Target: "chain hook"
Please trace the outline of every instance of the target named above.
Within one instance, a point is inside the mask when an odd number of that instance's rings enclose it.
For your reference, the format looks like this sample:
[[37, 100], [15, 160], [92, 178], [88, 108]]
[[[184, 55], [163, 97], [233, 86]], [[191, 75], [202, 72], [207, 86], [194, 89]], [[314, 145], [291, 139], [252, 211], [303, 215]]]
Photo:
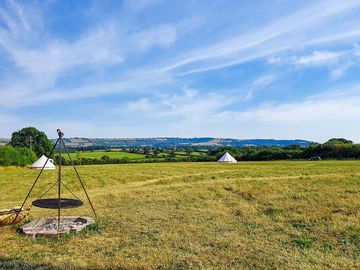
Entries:
[[57, 129], [57, 131], [59, 138], [63, 138], [64, 134], [60, 129]]

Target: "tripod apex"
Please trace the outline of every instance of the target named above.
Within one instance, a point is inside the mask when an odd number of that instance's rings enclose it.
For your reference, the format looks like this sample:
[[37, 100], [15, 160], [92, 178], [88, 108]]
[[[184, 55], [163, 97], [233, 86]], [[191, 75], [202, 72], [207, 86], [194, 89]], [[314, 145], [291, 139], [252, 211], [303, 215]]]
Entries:
[[57, 129], [58, 136], [61, 138], [65, 135], [64, 134], [60, 129]]

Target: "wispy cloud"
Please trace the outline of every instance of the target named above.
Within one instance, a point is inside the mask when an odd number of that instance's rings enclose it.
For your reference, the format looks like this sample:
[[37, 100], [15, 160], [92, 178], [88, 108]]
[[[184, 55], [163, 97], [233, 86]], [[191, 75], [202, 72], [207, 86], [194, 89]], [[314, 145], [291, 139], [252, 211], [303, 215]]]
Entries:
[[[2, 45], [7, 51], [16, 65], [26, 73], [37, 78], [40, 90], [52, 88], [48, 94], [40, 94], [41, 96], [63, 97], [52, 85], [65, 72], [80, 66], [86, 69], [97, 69], [122, 63], [126, 58], [124, 48], [144, 50], [154, 46], [168, 46], [174, 43], [177, 38], [176, 28], [167, 23], [132, 33], [126, 39], [116, 24], [101, 25], [94, 29], [90, 29], [77, 40], [71, 43], [59, 40], [45, 40], [45, 43], [35, 49], [19, 45], [10, 33], [15, 32], [23, 32], [32, 25], [25, 16], [20, 6], [16, 4], [15, 15], [16, 20], [7, 18], [4, 14], [3, 19], [13, 31], [9, 32], [3, 31], [0, 40]], [[287, 17], [274, 22], [260, 29], [233, 37], [206, 47], [191, 51], [182, 56], [176, 56], [170, 65], [157, 69], [155, 63], [148, 73], [159, 72], [168, 78], [176, 76], [226, 67], [294, 48], [295, 44], [303, 40], [302, 47], [311, 42], [311, 38], [300, 35], [295, 36], [289, 33], [295, 30], [301, 33], [311, 27], [315, 22], [326, 21], [332, 16], [343, 12], [359, 5], [358, 1], [345, 1], [340, 4], [336, 1], [331, 5], [327, 2], [321, 2], [314, 6]], [[334, 59], [339, 56], [335, 53], [315, 51], [311, 56], [305, 56], [296, 60], [298, 64], [314, 63]], [[115, 88], [110, 91], [105, 89], [93, 90], [91, 95], [104, 95], [115, 92]], [[82, 98], [82, 94], [74, 94], [72, 98]], [[124, 44], [122, 40], [130, 40], [129, 45]], [[119, 92], [123, 92], [124, 87], [118, 87]], [[117, 85], [116, 81], [107, 84]], [[338, 37], [335, 32], [330, 35]], [[305, 16], [309, 20], [302, 20]], [[82, 87], [78, 87], [80, 93]], [[71, 89], [63, 91], [71, 92]], [[325, 4], [329, 8], [324, 8]]]
[[335, 80], [336, 80], [340, 78], [345, 75], [345, 74], [348, 70], [349, 69], [353, 66], [354, 66], [354, 62], [350, 61], [346, 61], [348, 62], [343, 63], [331, 70], [330, 74], [332, 79]]
[[139, 0], [135, 1], [129, 0], [125, 0], [127, 1], [124, 1], [126, 6], [133, 10], [138, 11], [142, 10], [152, 5], [160, 3], [163, 0]]
[[[170, 70], [179, 69], [187, 67], [185, 74], [223, 68], [273, 54], [279, 52], [314, 44], [313, 38], [319, 39], [319, 34], [323, 41], [331, 42], [333, 38], [340, 39], [339, 33], [329, 33], [320, 28], [314, 33], [313, 28], [316, 23], [320, 25], [328, 20], [333, 16], [340, 14], [350, 9], [360, 6], [360, 1], [345, 1], [341, 2], [333, 1], [332, 2], [324, 1], [310, 8], [303, 10], [265, 26], [261, 29], [251, 32], [239, 35], [214, 44], [210, 46], [201, 48], [193, 51], [181, 57], [176, 61], [165, 67], [166, 70]], [[346, 29], [346, 32], [354, 34], [353, 29]], [[291, 31], [295, 31], [300, 34], [294, 35]], [[343, 28], [342, 33], [343, 37], [349, 37], [344, 35]], [[353, 37], [359, 37], [360, 32]], [[199, 66], [193, 67], [195, 63]], [[305, 33], [311, 29], [310, 33]]]
[[305, 56], [298, 57], [294, 59], [294, 63], [298, 65], [323, 65], [324, 63], [335, 62], [341, 57], [341, 53], [337, 52], [321, 51], [313, 51], [312, 54]]
[[248, 90], [244, 98], [247, 101], [253, 98], [254, 92], [267, 87], [277, 80], [277, 75], [272, 74], [269, 74], [261, 76], [254, 81]]
[[[98, 82], [94, 81], [83, 86], [77, 87], [54, 88], [49, 91], [46, 89], [42, 91], [37, 91], [37, 95], [33, 95], [32, 91], [20, 92], [17, 87], [16, 92], [11, 92], [12, 87], [3, 92], [7, 99], [0, 99], [0, 104], [5, 107], [37, 106], [43, 104], [48, 104], [57, 101], [70, 101], [78, 99], [90, 99], [106, 95], [127, 93], [138, 94], [143, 93], [156, 86], [167, 83], [171, 80], [166, 74], [153, 72], [144, 72], [140, 71], [138, 72], [125, 74], [118, 79], [109, 82], [103, 81]], [[22, 83], [19, 87], [26, 87]]]
[[133, 46], [141, 50], [145, 50], [154, 46], [165, 47], [170, 45], [176, 41], [176, 28], [170, 25], [158, 25], [160, 26], [153, 27], [134, 34], [130, 37], [131, 42], [131, 46]]
[[[340, 96], [325, 92], [318, 96], [313, 96], [301, 101], [295, 101], [283, 103], [268, 103], [244, 110], [239, 109], [228, 109], [229, 103], [221, 103], [226, 101], [225, 97], [213, 99], [209, 96], [200, 101], [196, 97], [198, 92], [190, 100], [184, 94], [174, 98], [170, 97], [170, 107], [162, 106], [156, 102], [146, 101], [146, 106], [151, 105], [152, 109], [146, 111], [145, 119], [152, 119], [149, 123], [153, 123], [157, 118], [166, 119], [166, 130], [159, 132], [152, 132], [153, 135], [165, 134], [169, 136], [212, 136], [246, 138], [274, 138], [278, 139], [285, 138], [303, 138], [314, 139], [322, 142], [328, 140], [330, 136], [346, 137], [358, 141], [357, 134], [360, 130], [357, 124], [360, 111], [360, 95], [349, 97], [346, 90], [338, 89], [336, 93], [343, 92]], [[176, 121], [171, 120], [170, 116], [177, 116]], [[146, 121], [145, 125], [147, 129], [151, 126]], [[139, 100], [138, 105], [143, 105], [143, 101]], [[138, 108], [140, 113], [145, 112]]]
[[330, 51], [314, 51], [309, 54], [305, 55], [301, 55], [286, 57], [272, 57], [268, 59], [268, 63], [271, 64], [281, 64], [279, 65], [287, 64], [291, 64], [299, 66], [320, 66], [337, 63], [339, 59], [348, 53], [349, 52], [341, 51], [334, 52]]
[[[244, 137], [257, 137], [258, 132], [279, 137], [292, 136], [287, 126], [291, 126], [301, 135], [316, 139], [320, 131], [310, 134], [315, 122], [323, 121], [330, 126], [328, 116], [342, 106], [347, 106], [347, 115], [341, 113], [337, 115], [340, 123], [354, 124], [354, 115], [358, 113], [355, 101], [359, 101], [355, 89], [349, 96], [331, 97], [326, 93], [321, 99], [314, 97], [314, 92], [323, 92], [330, 87], [340, 91], [336, 86], [347, 79], [350, 87], [359, 81], [356, 74], [360, 66], [360, 54], [358, 45], [360, 20], [356, 15], [360, 8], [360, 0], [302, 2], [285, 1], [280, 5], [276, 2], [265, 5], [260, 11], [256, 2], [247, 3], [248, 13], [238, 17], [238, 1], [218, 2], [207, 6], [201, 2], [185, 1], [181, 2], [153, 1], [97, 2], [84, 12], [83, 6], [64, 5], [60, 2], [24, 2], [9, 0], [0, 4], [0, 121], [10, 119], [13, 127], [28, 123], [46, 126], [45, 121], [35, 121], [42, 110], [50, 111], [49, 106], [60, 104], [73, 111], [71, 107], [84, 106], [88, 111], [81, 111], [78, 121], [72, 120], [69, 127], [75, 129], [77, 121], [85, 131], [95, 124], [102, 126], [101, 130], [115, 131], [119, 118], [119, 112], [126, 115], [122, 123], [134, 132], [147, 131], [131, 121], [136, 119], [145, 126], [153, 125], [152, 136], [160, 129], [174, 135], [204, 135]], [[105, 106], [89, 119], [89, 108], [103, 102], [113, 106]], [[293, 127], [290, 118], [297, 118], [299, 127]], [[253, 16], [259, 12], [262, 16], [254, 23]], [[279, 9], [276, 16], [270, 11], [270, 7]], [[300, 127], [308, 132], [299, 132]]]
[[147, 117], [156, 118], [173, 118], [175, 117], [183, 119], [196, 119], [200, 120], [206, 117], [210, 117], [220, 110], [239, 101], [241, 97], [234, 97], [230, 99], [225, 95], [218, 92], [212, 92], [205, 94], [200, 94], [196, 89], [190, 89], [185, 87], [180, 92], [173, 94], [160, 93], [150, 99], [151, 98], [142, 98], [134, 102], [133, 101], [128, 103], [127, 108], [132, 112], [147, 112]]
[[23, 69], [25, 73], [29, 73], [35, 76], [39, 76], [44, 80], [46, 77], [55, 78], [61, 73], [69, 69], [79, 66], [85, 66], [88, 68], [96, 68], [120, 63], [122, 61], [121, 50], [116, 45], [118, 42], [116, 32], [112, 26], [109, 26], [93, 30], [84, 35], [77, 41], [70, 44], [63, 41], [52, 41], [47, 44], [36, 49], [30, 49], [22, 47], [10, 41], [3, 45], [17, 66]]
[[[243, 136], [248, 137], [252, 137], [258, 134], [264, 134], [264, 137], [283, 138], [312, 138], [315, 132], [317, 140], [323, 141], [327, 140], [330, 136], [345, 136], [353, 139], [358, 140], [355, 134], [360, 131], [357, 124], [357, 116], [360, 112], [359, 101], [360, 103], [360, 95], [353, 96], [349, 97], [346, 90], [339, 90], [338, 88], [337, 93], [344, 91], [342, 95], [335, 95], [325, 92], [320, 96], [315, 97], [310, 97], [303, 101], [297, 101], [278, 104], [264, 104], [254, 108], [244, 111], [224, 111], [211, 118], [215, 122], [221, 123], [225, 126], [232, 125], [252, 125]], [[357, 91], [360, 89], [358, 86]]]
[[356, 45], [354, 48], [346, 50], [332, 51], [314, 51], [309, 54], [283, 57], [276, 56], [272, 57], [267, 60], [268, 63], [274, 65], [293, 65], [300, 68], [317, 67], [326, 67], [329, 69], [330, 75], [333, 80], [339, 79], [341, 77], [353, 66], [358, 64], [358, 62], [354, 60], [354, 56], [356, 59], [357, 49]]

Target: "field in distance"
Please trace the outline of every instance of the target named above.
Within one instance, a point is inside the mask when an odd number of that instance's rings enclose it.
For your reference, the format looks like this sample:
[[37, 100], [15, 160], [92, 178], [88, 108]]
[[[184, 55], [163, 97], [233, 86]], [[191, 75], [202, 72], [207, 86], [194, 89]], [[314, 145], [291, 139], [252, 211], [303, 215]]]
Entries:
[[[187, 269], [191, 268], [214, 269], [360, 269], [360, 161], [280, 161], [276, 162], [240, 162], [236, 164], [198, 163], [164, 163], [80, 166], [78, 168], [100, 218], [100, 233], [71, 235], [58, 242], [53, 239], [33, 239], [18, 234], [14, 228], [8, 227], [0, 228], [0, 268], [10, 269], [14, 268], [29, 269], [36, 267], [60, 269]], [[0, 208], [20, 205], [39, 171], [25, 168], [0, 168]], [[82, 208], [62, 212], [67, 215], [77, 214], [92, 215], [70, 166], [63, 168], [64, 175], [63, 182], [86, 202]], [[56, 180], [57, 171], [45, 171], [29, 201], [36, 199]], [[49, 215], [56, 215], [55, 211], [49, 211], [32, 207], [29, 219]], [[56, 196], [56, 189], [52, 189], [48, 197]], [[71, 196], [65, 189], [64, 196]]]
[[[111, 150], [113, 151], [81, 151], [81, 157], [84, 158], [96, 159], [100, 159], [104, 156], [107, 156], [113, 159], [116, 158], [118, 159], [127, 158], [131, 160], [138, 160], [145, 159], [145, 154], [137, 153], [132, 153], [121, 151], [117, 151]], [[177, 151], [175, 152], [176, 156], [175, 158], [187, 157], [187, 156], [186, 152]], [[169, 153], [161, 152], [159, 153], [158, 154], [157, 159], [163, 159], [169, 155]], [[78, 155], [79, 152], [71, 152], [70, 154], [72, 159], [77, 159]], [[191, 156], [199, 156], [204, 155], [204, 153], [198, 152], [193, 151], [192, 153], [191, 151]], [[68, 158], [66, 154], [63, 158]], [[150, 154], [153, 154], [153, 151], [151, 151]]]
[[[104, 155], [112, 158], [116, 158], [120, 159], [124, 158], [128, 158], [132, 160], [135, 159], [141, 159], [145, 158], [145, 155], [144, 154], [132, 153], [117, 151], [84, 151], [80, 153], [83, 158], [87, 158], [96, 159], [94, 158], [101, 159]], [[70, 153], [72, 159], [77, 159], [77, 153], [75, 152], [71, 152], [73, 153]], [[66, 154], [65, 157], [66, 158], [67, 158]]]

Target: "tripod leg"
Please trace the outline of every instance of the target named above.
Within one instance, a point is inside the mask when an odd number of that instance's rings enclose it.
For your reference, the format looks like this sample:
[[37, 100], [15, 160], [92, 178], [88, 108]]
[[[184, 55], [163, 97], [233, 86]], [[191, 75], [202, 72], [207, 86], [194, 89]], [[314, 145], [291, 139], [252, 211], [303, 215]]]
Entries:
[[61, 175], [62, 157], [62, 150], [61, 152], [62, 139], [60, 139], [59, 146], [59, 156], [58, 173], [58, 226], [57, 230], [58, 234], [58, 241], [60, 238], [60, 226], [61, 208]]
[[53, 153], [56, 147], [56, 146], [60, 140], [60, 138], [58, 138], [51, 151], [50, 154], [42, 168], [33, 184], [24, 201], [20, 208], [20, 209], [16, 215], [12, 223], [13, 224], [14, 224], [18, 216], [22, 210], [27, 200], [36, 184], [45, 167], [47, 163], [50, 158], [50, 157]]
[[75, 171], [81, 185], [89, 202], [95, 217], [95, 219], [97, 219], [97, 215], [92, 203], [87, 192], [83, 183], [78, 172], [70, 155], [65, 143], [64, 142], [62, 138], [61, 140], [65, 150], [66, 151], [68, 156]]

